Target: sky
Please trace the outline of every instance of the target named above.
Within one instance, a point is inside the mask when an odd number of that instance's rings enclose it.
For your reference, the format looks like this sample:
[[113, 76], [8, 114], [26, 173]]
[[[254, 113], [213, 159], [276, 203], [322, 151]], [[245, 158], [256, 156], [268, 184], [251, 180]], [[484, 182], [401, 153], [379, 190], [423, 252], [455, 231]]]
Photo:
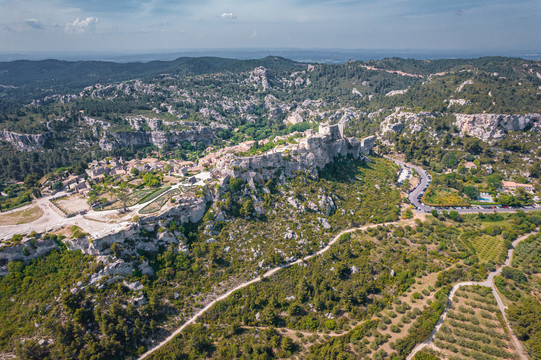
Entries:
[[57, 52], [68, 51], [94, 52], [155, 51], [191, 49], [242, 48], [361, 49], [415, 49], [492, 51], [541, 50], [541, 0], [470, 0], [211, 0], [0, 0], [0, 53], [39, 51]]

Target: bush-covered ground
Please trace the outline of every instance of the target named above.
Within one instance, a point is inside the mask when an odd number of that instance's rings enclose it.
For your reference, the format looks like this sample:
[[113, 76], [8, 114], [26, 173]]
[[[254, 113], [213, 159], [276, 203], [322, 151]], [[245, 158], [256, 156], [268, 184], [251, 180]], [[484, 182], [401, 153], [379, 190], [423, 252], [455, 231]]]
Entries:
[[516, 247], [513, 259], [510, 267], [505, 267], [502, 272], [501, 276], [495, 278], [495, 283], [499, 292], [503, 295], [504, 301], [508, 304], [507, 315], [513, 329], [518, 338], [522, 341], [531, 359], [541, 359], [541, 353], [541, 270], [540, 266], [541, 252], [541, 234], [531, 236], [522, 242]]
[[[16, 260], [10, 264], [11, 273], [0, 280], [0, 318], [9, 320], [2, 333], [1, 351], [26, 357], [89, 359], [93, 357], [124, 358], [145, 351], [148, 347], [147, 339], [159, 339], [219, 294], [271, 268], [321, 249], [342, 229], [399, 220], [401, 198], [395, 186], [397, 168], [391, 162], [375, 157], [368, 163], [345, 158], [322, 170], [318, 178], [303, 173], [281, 184], [272, 182], [252, 188], [238, 179], [230, 181], [228, 191], [223, 190], [221, 200], [211, 205], [200, 224], [180, 224], [174, 220], [164, 229], [145, 230], [143, 237], [154, 237], [165, 231], [180, 232], [190, 250], [188, 254], [173, 247], [136, 255], [139, 260], [148, 261], [156, 275], [144, 276], [136, 271], [119, 282], [111, 276], [92, 284], [89, 277], [103, 266], [88, 257], [62, 249], [24, 265]], [[443, 309], [449, 285], [460, 280], [481, 280], [502, 257], [482, 262], [473, 243], [478, 236], [487, 236], [505, 242], [535, 228], [535, 216], [519, 213], [454, 217], [444, 213], [435, 218], [405, 220], [395, 225], [375, 227], [343, 236], [329, 251], [302, 264], [278, 272], [275, 276], [236, 293], [225, 301], [219, 303], [196, 324], [156, 355], [198, 358], [267, 358], [295, 356], [303, 358], [343, 358], [405, 356], [415, 344], [426, 339]], [[121, 246], [111, 246], [113, 256], [124, 257]], [[85, 236], [72, 228], [73, 237]]]
[[[206, 332], [206, 342], [213, 345], [192, 358], [248, 358], [257, 354], [266, 358], [278, 358], [282, 356], [279, 347], [266, 343], [264, 356], [253, 343], [242, 343], [242, 338], [256, 331], [277, 330], [281, 336], [289, 336], [296, 345], [292, 357], [312, 359], [405, 358], [416, 344], [427, 339], [446, 305], [449, 286], [457, 281], [485, 279], [490, 267], [503, 261], [498, 257], [489, 263], [480, 259], [471, 241], [477, 233], [490, 233], [486, 237], [498, 238], [493, 229], [497, 227], [509, 231], [510, 239], [535, 228], [531, 216], [522, 213], [501, 215], [469, 215], [456, 222], [444, 217], [425, 221], [407, 221], [399, 226], [381, 226], [344, 236], [326, 253], [301, 265], [285, 269], [274, 276], [235, 293], [226, 300], [217, 304], [199, 320]], [[155, 359], [185, 356], [184, 337], [174, 340], [153, 355]], [[230, 329], [231, 324], [242, 329], [241, 334], [235, 337]], [[471, 307], [480, 308], [483, 304], [474, 303]], [[485, 351], [497, 351], [487, 347]]]

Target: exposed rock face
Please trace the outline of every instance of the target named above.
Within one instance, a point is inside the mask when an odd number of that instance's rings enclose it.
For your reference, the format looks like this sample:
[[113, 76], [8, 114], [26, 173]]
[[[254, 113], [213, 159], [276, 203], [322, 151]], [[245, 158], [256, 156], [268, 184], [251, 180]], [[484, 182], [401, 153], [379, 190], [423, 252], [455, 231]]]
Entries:
[[476, 137], [484, 141], [494, 140], [503, 138], [508, 131], [523, 131], [528, 128], [534, 127], [539, 128], [541, 125], [541, 114], [535, 114], [519, 115], [489, 114], [455, 114], [456, 118], [456, 126], [460, 129], [461, 133]]
[[466, 85], [473, 85], [474, 83], [472, 79], [464, 81], [461, 85], [459, 85], [455, 91], [456, 92], [458, 93], [462, 91]]
[[120, 231], [116, 231], [112, 233], [97, 236], [91, 241], [85, 238], [68, 240], [68, 245], [71, 250], [80, 250], [86, 254], [95, 255], [105, 255], [109, 254], [108, 248], [114, 243], [124, 244], [126, 242], [135, 242], [132, 246], [133, 250], [157, 251], [160, 246], [171, 244], [179, 244], [179, 238], [167, 232], [159, 233], [155, 239], [143, 239], [141, 232], [142, 228], [146, 231], [154, 231], [157, 226], [166, 225], [176, 216], [181, 224], [191, 222], [195, 223], [202, 219], [206, 211], [206, 203], [212, 199], [209, 194], [204, 197], [181, 199], [178, 205], [168, 210], [160, 215], [146, 217], [142, 219], [137, 223], [130, 224]]
[[161, 119], [153, 118], [149, 118], [142, 116], [137, 116], [133, 117], [127, 117], [126, 119], [130, 124], [130, 126], [134, 129], [138, 131], [141, 130], [142, 126], [146, 124], [152, 131], [157, 131], [162, 129], [162, 121]]
[[256, 67], [250, 74], [249, 81], [253, 82], [256, 86], [257, 86], [261, 85], [265, 91], [271, 87], [269, 80], [269, 70], [264, 67]]
[[229, 154], [225, 156], [216, 163], [215, 175], [226, 177], [226, 176], [241, 178], [246, 181], [264, 182], [276, 176], [292, 177], [295, 171], [308, 171], [315, 173], [337, 157], [350, 155], [357, 158], [370, 152], [374, 145], [375, 137], [373, 136], [360, 141], [355, 138], [344, 138], [342, 126], [337, 125], [329, 126], [321, 125], [318, 134], [312, 134], [300, 140], [298, 145], [282, 151], [274, 149], [262, 155], [242, 158]]
[[382, 123], [382, 126], [381, 130], [382, 134], [385, 134], [391, 132], [396, 133], [400, 133], [404, 127], [403, 123], [401, 121], [393, 123], [389, 122]]
[[409, 90], [407, 89], [402, 89], [400, 90], [393, 90], [388, 92], [385, 96], [388, 97], [398, 95], [404, 94]]
[[415, 113], [402, 111], [398, 108], [397, 111], [386, 117], [384, 121], [380, 124], [380, 133], [383, 137], [387, 133], [391, 132], [396, 133], [400, 133], [404, 129], [406, 124], [411, 131], [415, 133], [420, 132], [423, 128], [421, 124], [423, 119], [429, 117], [433, 117], [432, 113], [426, 112]]
[[0, 132], [0, 140], [8, 142], [16, 148], [21, 151], [31, 151], [36, 150], [42, 147], [50, 136], [51, 135], [47, 133], [39, 134], [20, 134], [3, 130], [5, 131]]
[[299, 107], [295, 112], [291, 113], [283, 122], [286, 124], [293, 124], [302, 123], [304, 120], [302, 116], [301, 116], [299, 112]]
[[373, 149], [376, 139], [377, 139], [376, 136], [368, 136], [370, 137], [363, 138], [361, 141], [361, 153], [365, 154], [369, 154], [372, 149]]
[[352, 90], [352, 94], [360, 96], [362, 99], [363, 95], [358, 89], [354, 88]]
[[58, 245], [52, 240], [41, 240], [31, 244], [29, 240], [20, 244], [8, 247], [4, 247], [0, 253], [0, 276], [5, 276], [8, 272], [8, 262], [16, 260], [29, 261], [41, 255], [49, 252], [54, 249], [58, 249]]
[[214, 132], [209, 127], [201, 127], [203, 128], [178, 131], [147, 131], [125, 132], [113, 133], [109, 132], [100, 140], [99, 144], [102, 149], [109, 151], [117, 148], [135, 146], [135, 147], [155, 145], [161, 148], [165, 143], [174, 144], [179, 144], [185, 141], [192, 142], [201, 142], [206, 144], [210, 144], [214, 138]]
[[458, 105], [463, 106], [472, 104], [471, 103], [471, 101], [466, 99], [451, 99], [450, 98], [448, 107], [450, 107], [454, 105]]

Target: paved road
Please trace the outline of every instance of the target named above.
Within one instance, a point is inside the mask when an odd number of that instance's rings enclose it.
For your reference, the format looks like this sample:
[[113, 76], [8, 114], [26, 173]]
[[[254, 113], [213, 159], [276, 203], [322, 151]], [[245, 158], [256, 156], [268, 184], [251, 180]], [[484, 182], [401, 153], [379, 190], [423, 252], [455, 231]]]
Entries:
[[[25, 224], [11, 225], [4, 225], [0, 226], [0, 241], [9, 239], [16, 234], [26, 234], [35, 231], [39, 233], [49, 232], [64, 226], [70, 226], [77, 225], [94, 238], [102, 237], [108, 234], [118, 232], [124, 230], [130, 226], [133, 217], [140, 210], [150, 203], [159, 199], [175, 189], [192, 186], [193, 185], [179, 182], [155, 198], [142, 203], [131, 206], [129, 213], [119, 214], [117, 210], [100, 210], [102, 211], [89, 210], [86, 215], [78, 215], [68, 218], [52, 205], [49, 201], [60, 196], [69, 194], [62, 192], [40, 198], [30, 204], [20, 208], [4, 212], [1, 214], [20, 211], [36, 206], [43, 210], [43, 215], [39, 218], [31, 222]], [[199, 185], [203, 184], [203, 180], [211, 176], [207, 171], [196, 175], [198, 182], [194, 185]], [[118, 217], [114, 221], [109, 218], [113, 215]]]
[[[440, 211], [443, 209], [440, 208], [428, 206], [422, 203], [421, 198], [430, 184], [431, 180], [431, 176], [421, 167], [385, 156], [382, 157], [393, 161], [398, 165], [416, 171], [419, 175], [419, 184], [408, 195], [408, 199], [418, 212], [428, 213], [434, 210]], [[541, 206], [531, 206], [529, 207], [517, 207], [507, 208], [497, 207], [494, 209], [488, 207], [482, 208], [446, 208], [446, 210], [453, 210], [459, 213], [493, 213], [494, 211], [501, 212], [516, 212], [517, 210], [530, 211], [541, 210]]]
[[516, 239], [512, 244], [511, 248], [509, 248], [506, 260], [503, 265], [488, 275], [487, 280], [480, 282], [474, 282], [470, 281], [458, 283], [454, 285], [449, 295], [449, 298], [445, 309], [428, 339], [414, 348], [412, 352], [407, 358], [407, 360], [412, 360], [417, 353], [426, 346], [432, 346], [432, 343], [437, 332], [443, 323], [452, 304], [452, 300], [456, 291], [463, 286], [481, 285], [480, 286], [490, 287], [494, 295], [501, 313], [502, 313], [505, 323], [511, 336], [513, 342], [522, 360], [529, 360], [522, 345], [514, 333], [509, 323], [505, 312], [506, 308], [494, 284], [494, 278], [499, 275], [504, 267], [510, 265], [514, 254], [514, 250], [518, 244], [532, 235], [537, 234], [539, 230], [536, 230], [535, 232], [524, 235]]

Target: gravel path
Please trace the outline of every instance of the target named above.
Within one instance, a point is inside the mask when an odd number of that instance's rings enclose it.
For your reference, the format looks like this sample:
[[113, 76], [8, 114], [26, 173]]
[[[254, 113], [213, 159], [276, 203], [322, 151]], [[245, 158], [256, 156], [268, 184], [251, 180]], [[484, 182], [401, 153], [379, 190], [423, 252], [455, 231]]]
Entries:
[[284, 264], [268, 271], [262, 275], [249, 281], [243, 283], [228, 291], [211, 302], [194, 315], [165, 339], [155, 346], [139, 357], [139, 360], [144, 359], [168, 343], [177, 335], [183, 331], [188, 325], [192, 324], [201, 316], [217, 303], [227, 298], [234, 292], [249, 286], [260, 281], [264, 278], [267, 278], [272, 276], [281, 270], [301, 263], [307, 261], [328, 251], [334, 243], [336, 243], [342, 235], [364, 230], [382, 225], [400, 225], [414, 224], [413, 220], [407, 221], [400, 221], [381, 224], [368, 225], [362, 227], [345, 230], [336, 235], [325, 247], [313, 254], [289, 263]]
[[537, 234], [539, 230], [536, 230], [535, 232], [524, 235], [515, 240], [508, 252], [506, 260], [503, 265], [488, 275], [487, 280], [480, 282], [474, 282], [470, 281], [457, 283], [452, 289], [445, 309], [428, 339], [414, 348], [412, 352], [407, 358], [407, 360], [411, 360], [420, 350], [427, 346], [433, 346], [432, 342], [433, 342], [435, 335], [443, 323], [452, 304], [452, 300], [456, 291], [463, 286], [481, 285], [480, 286], [490, 287], [496, 299], [499, 308], [503, 316], [506, 325], [511, 335], [512, 340], [522, 360], [529, 360], [522, 345], [514, 333], [509, 323], [505, 312], [506, 308], [494, 284], [494, 278], [500, 274], [504, 266], [509, 266], [511, 263], [515, 247], [522, 241], [526, 239], [531, 235]]

